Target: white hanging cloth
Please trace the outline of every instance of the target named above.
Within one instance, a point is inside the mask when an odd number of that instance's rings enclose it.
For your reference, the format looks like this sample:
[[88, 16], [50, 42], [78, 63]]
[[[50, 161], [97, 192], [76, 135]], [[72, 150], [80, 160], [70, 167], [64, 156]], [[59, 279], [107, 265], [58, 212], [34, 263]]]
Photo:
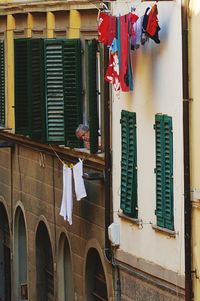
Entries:
[[61, 207], [60, 211], [60, 215], [64, 217], [65, 218], [63, 219], [68, 221], [71, 226], [72, 223], [72, 212], [73, 206], [72, 187], [72, 172], [71, 168], [68, 168], [64, 163], [63, 165], [63, 191]]
[[73, 173], [75, 189], [76, 197], [79, 202], [82, 198], [83, 198], [87, 196], [85, 187], [83, 177], [83, 162], [80, 158], [79, 161], [76, 165], [74, 165], [73, 169]]

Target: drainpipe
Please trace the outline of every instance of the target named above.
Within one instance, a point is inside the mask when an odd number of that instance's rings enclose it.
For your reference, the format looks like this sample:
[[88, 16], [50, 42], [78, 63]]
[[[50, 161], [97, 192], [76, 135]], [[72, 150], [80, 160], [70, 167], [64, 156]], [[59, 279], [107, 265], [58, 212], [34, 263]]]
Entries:
[[[107, 260], [111, 263], [112, 257], [112, 253], [111, 246], [108, 235], [108, 226], [111, 224], [112, 220], [111, 196], [112, 188], [111, 190], [112, 185], [111, 174], [111, 140], [110, 142], [111, 137], [110, 132], [111, 126], [110, 117], [111, 119], [110, 109], [111, 111], [110, 104], [109, 85], [105, 80], [104, 82], [104, 100], [105, 98], [104, 107], [104, 121], [105, 127], [104, 125], [105, 153], [105, 167], [104, 174], [105, 180], [104, 178], [105, 188], [105, 255]], [[108, 66], [108, 62], [109, 56], [108, 50], [105, 46], [104, 51], [104, 75], [105, 73], [106, 67]]]
[[191, 260], [191, 211], [190, 188], [190, 150], [189, 146], [190, 142], [189, 129], [189, 109], [190, 103], [189, 90], [189, 86], [188, 47], [188, 18], [189, 0], [182, 0], [182, 56], [183, 88], [183, 130], [184, 162], [184, 210], [185, 218], [184, 223], [185, 229], [185, 301], [191, 301], [193, 297], [192, 291]]

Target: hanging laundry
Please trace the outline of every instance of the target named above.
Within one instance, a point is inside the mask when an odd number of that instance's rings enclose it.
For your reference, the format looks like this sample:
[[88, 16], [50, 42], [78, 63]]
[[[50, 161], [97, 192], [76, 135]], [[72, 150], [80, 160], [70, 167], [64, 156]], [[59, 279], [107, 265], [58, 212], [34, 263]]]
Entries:
[[120, 89], [119, 69], [118, 49], [118, 42], [116, 38], [114, 38], [113, 42], [110, 48], [110, 56], [109, 63], [105, 76], [105, 80], [113, 84], [113, 87], [115, 91], [119, 91]]
[[158, 34], [160, 30], [160, 28], [158, 22], [158, 16], [157, 18], [158, 12], [157, 6], [158, 5], [154, 4], [149, 14], [148, 21], [146, 29], [146, 31], [151, 39], [153, 39], [155, 43], [159, 44], [160, 42], [159, 36]]
[[128, 60], [129, 52], [129, 33], [128, 29], [129, 21], [129, 14], [123, 16], [120, 16], [119, 21], [120, 19], [120, 43], [121, 47], [120, 52], [120, 80], [121, 90], [125, 92], [129, 91], [130, 90], [129, 79], [129, 68], [128, 64], [129, 58]]
[[61, 204], [60, 215], [63, 216], [64, 220], [67, 220], [71, 226], [72, 223], [72, 212], [73, 206], [72, 187], [72, 172], [71, 168], [68, 168], [64, 163], [63, 165], [63, 189], [62, 200]]
[[99, 16], [98, 25], [98, 40], [104, 44], [109, 46], [111, 45], [113, 40], [116, 36], [117, 31], [116, 24], [117, 26], [116, 20], [118, 19], [114, 16], [108, 15], [108, 14], [104, 12], [100, 12]]
[[136, 32], [134, 26], [139, 18], [139, 16], [137, 16], [134, 12], [134, 10], [129, 16], [129, 34], [130, 38], [131, 50], [133, 46], [134, 48], [133, 44], [134, 46], [136, 36]]
[[132, 37], [131, 38], [131, 50], [135, 50], [139, 48], [141, 44], [142, 28], [143, 16], [142, 16], [140, 17], [139, 17], [137, 21], [133, 24], [133, 29], [135, 33], [136, 34]]
[[142, 28], [141, 43], [143, 46], [148, 40], [148, 35], [146, 31], [147, 26], [148, 22], [149, 15], [150, 11], [150, 7], [148, 7], [145, 12], [144, 16], [143, 17]]
[[83, 176], [83, 163], [81, 159], [79, 159], [79, 162], [75, 165], [74, 165], [73, 169], [73, 173], [75, 188], [76, 197], [78, 201], [87, 196], [84, 183]]

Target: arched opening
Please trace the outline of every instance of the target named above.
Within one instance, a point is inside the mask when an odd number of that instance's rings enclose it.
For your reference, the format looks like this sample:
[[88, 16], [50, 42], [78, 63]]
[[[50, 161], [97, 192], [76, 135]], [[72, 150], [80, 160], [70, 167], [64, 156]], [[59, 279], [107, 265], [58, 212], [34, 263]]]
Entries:
[[9, 224], [7, 214], [5, 209], [2, 203], [0, 203], [0, 300], [10, 301], [11, 299], [11, 269], [10, 258], [11, 260], [10, 253], [10, 237]]
[[37, 301], [50, 301], [54, 300], [54, 277], [53, 260], [52, 249], [48, 231], [44, 222], [40, 222], [37, 229], [36, 238], [36, 273], [37, 281], [36, 279], [37, 289]]
[[15, 290], [15, 298], [17, 298], [17, 300], [28, 300], [28, 287], [27, 282], [28, 284], [27, 275], [27, 239], [26, 230], [23, 212], [20, 208], [18, 208], [15, 215], [15, 220], [14, 235], [15, 241], [14, 246], [14, 250], [15, 258], [14, 256], [15, 268], [16, 285]]
[[59, 286], [58, 293], [59, 301], [69, 301], [74, 300], [73, 278], [72, 267], [70, 249], [68, 241], [64, 233], [61, 236], [59, 246], [58, 267], [58, 288]]
[[106, 282], [105, 275], [101, 261], [100, 257], [96, 249], [92, 248], [88, 252], [87, 256], [86, 265], [86, 272], [85, 270], [86, 276], [86, 300], [89, 301], [106, 301], [108, 300], [107, 293], [107, 287]]

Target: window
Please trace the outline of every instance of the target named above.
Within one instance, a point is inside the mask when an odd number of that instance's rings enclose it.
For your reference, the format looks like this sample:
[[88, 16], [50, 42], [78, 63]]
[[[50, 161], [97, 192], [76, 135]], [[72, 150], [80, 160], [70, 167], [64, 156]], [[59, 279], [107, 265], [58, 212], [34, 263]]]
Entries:
[[[82, 76], [82, 49], [80, 39], [15, 39], [15, 115], [16, 133], [28, 136], [46, 143], [50, 143], [63, 144], [70, 147], [83, 147], [82, 141], [78, 140], [75, 135], [75, 131], [78, 125], [83, 122], [83, 99]], [[90, 152], [95, 154], [98, 150], [98, 138], [99, 122], [98, 122], [96, 65], [97, 67], [97, 40], [90, 40], [88, 44], [87, 54], [89, 63], [87, 72], [88, 92], [89, 123], [90, 129]]]
[[1, 40], [0, 43], [0, 127], [5, 127], [5, 67], [4, 50], [4, 41]]
[[121, 114], [121, 131], [122, 143], [121, 150], [122, 148], [121, 157], [121, 208], [126, 215], [136, 218], [138, 217], [137, 200], [137, 155], [136, 132], [136, 113], [132, 112], [125, 111], [123, 110]]
[[173, 144], [172, 121], [172, 117], [165, 115], [157, 114], [155, 117], [155, 126], [156, 160], [156, 170], [155, 168], [156, 176], [156, 208], [157, 224], [158, 226], [166, 228], [170, 230], [174, 230], [173, 204]]

